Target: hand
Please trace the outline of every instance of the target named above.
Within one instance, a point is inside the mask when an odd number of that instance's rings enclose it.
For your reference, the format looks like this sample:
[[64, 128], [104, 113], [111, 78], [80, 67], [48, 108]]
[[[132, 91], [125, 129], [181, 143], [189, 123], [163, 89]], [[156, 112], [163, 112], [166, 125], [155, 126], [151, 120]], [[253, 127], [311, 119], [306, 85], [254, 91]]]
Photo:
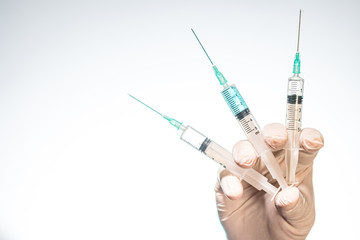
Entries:
[[[282, 191], [271, 201], [272, 196], [263, 191], [259, 191], [244, 181], [240, 182], [240, 180], [225, 169], [219, 172], [219, 179], [215, 187], [218, 212], [220, 220], [226, 232], [228, 239], [233, 240], [248, 239], [260, 239], [262, 240], [273, 239], [279, 240], [284, 239], [305, 239], [314, 224], [315, 216], [314, 197], [312, 179], [312, 171], [313, 161], [317, 154], [324, 144], [323, 136], [316, 129], [302, 129], [300, 136], [300, 142], [302, 150], [299, 153], [299, 160], [296, 172], [296, 185]], [[271, 176], [266, 167], [258, 157], [256, 152], [251, 143], [245, 140], [236, 143], [233, 149], [233, 157], [235, 162], [242, 167], [252, 167], [259, 172], [268, 178], [270, 183], [278, 187], [277, 183]], [[266, 142], [271, 148], [276, 158], [283, 170], [285, 170], [284, 149], [287, 139], [287, 133], [285, 127], [281, 124], [268, 124], [262, 131]]]

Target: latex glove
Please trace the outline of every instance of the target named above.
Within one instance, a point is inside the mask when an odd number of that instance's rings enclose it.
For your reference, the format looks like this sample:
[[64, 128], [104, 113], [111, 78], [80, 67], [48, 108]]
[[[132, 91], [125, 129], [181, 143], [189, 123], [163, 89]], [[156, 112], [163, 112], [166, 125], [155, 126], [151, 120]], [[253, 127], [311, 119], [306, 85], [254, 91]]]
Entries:
[[[302, 129], [300, 136], [301, 149], [296, 174], [297, 184], [293, 187], [283, 190], [271, 201], [271, 196], [263, 191], [259, 191], [244, 181], [240, 182], [239, 179], [224, 169], [219, 173], [218, 182], [215, 187], [218, 212], [220, 220], [226, 232], [228, 239], [232, 240], [247, 239], [245, 240], [258, 239], [264, 240], [269, 239], [290, 239], [294, 240], [301, 239], [305, 239], [314, 224], [315, 216], [314, 197], [312, 179], [312, 171], [313, 161], [317, 154], [324, 144], [323, 136], [316, 129]], [[268, 178], [270, 183], [278, 186], [277, 182], [272, 178], [265, 166], [258, 157], [256, 152], [251, 143], [247, 141], [240, 141], [233, 147], [233, 157], [236, 163], [243, 167], [252, 167]], [[264, 136], [266, 143], [271, 147], [276, 158], [283, 170], [285, 169], [284, 153], [283, 149], [287, 140], [287, 133], [285, 127], [281, 124], [270, 124], [265, 126], [262, 132]]]

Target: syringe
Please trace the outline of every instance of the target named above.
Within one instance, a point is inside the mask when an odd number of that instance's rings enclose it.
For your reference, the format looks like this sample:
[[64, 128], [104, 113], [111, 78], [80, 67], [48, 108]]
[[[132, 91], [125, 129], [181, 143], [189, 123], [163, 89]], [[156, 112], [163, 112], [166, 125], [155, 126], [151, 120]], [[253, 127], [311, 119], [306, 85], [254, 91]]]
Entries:
[[233, 161], [232, 154], [228, 151], [202, 134], [198, 131], [190, 126], [185, 126], [180, 122], [174, 119], [162, 114], [141, 101], [129, 94], [129, 96], [147, 107], [163, 117], [165, 119], [173, 126], [182, 132], [180, 139], [187, 143], [210, 158], [214, 160], [229, 171], [240, 179], [244, 180], [251, 185], [260, 191], [263, 190], [273, 196], [277, 193], [277, 189], [267, 181], [268, 179], [253, 169], [245, 169], [240, 167]]
[[302, 103], [303, 99], [303, 95], [304, 79], [299, 76], [300, 72], [300, 62], [299, 45], [300, 35], [301, 13], [300, 9], [299, 20], [298, 33], [297, 50], [294, 61], [293, 70], [294, 75], [288, 79], [287, 102], [286, 125], [288, 136], [288, 141], [285, 150], [286, 177], [287, 182], [290, 184], [296, 183], [295, 177], [297, 164], [298, 164], [299, 150], [300, 147], [299, 142], [299, 137], [301, 129]]
[[248, 139], [252, 144], [268, 169], [273, 178], [277, 180], [281, 188], [284, 189], [288, 187], [288, 186], [284, 178], [283, 172], [280, 166], [276, 160], [270, 148], [266, 144], [260, 128], [241, 95], [238, 90], [234, 84], [230, 86], [227, 83], [227, 81], [221, 72], [217, 68], [213, 63], [207, 53], [193, 29], [191, 29], [196, 38], [212, 65], [212, 67], [219, 82], [223, 87], [221, 93], [227, 104], [231, 110], [233, 114], [241, 126], [248, 138]]

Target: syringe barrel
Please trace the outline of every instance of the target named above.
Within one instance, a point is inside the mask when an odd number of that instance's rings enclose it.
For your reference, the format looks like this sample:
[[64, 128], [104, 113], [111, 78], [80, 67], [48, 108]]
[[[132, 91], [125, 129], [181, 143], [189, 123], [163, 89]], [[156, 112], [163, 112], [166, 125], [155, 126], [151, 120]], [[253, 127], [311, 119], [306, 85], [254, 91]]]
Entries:
[[199, 151], [203, 152], [205, 155], [214, 160], [229, 171], [240, 179], [244, 180], [250, 184], [254, 187], [259, 190], [263, 190], [272, 195], [276, 193], [277, 189], [266, 180], [268, 179], [253, 169], [245, 169], [240, 167], [233, 161], [232, 154], [218, 144], [214, 142], [193, 128], [188, 126], [183, 129], [183, 132], [180, 139], [184, 141]]
[[[232, 154], [228, 151], [205, 136], [190, 126], [187, 126], [183, 131], [182, 135], [181, 135], [180, 139], [184, 141], [199, 151], [203, 152], [206, 155], [218, 163], [226, 168], [228, 164], [229, 166], [233, 162]], [[237, 173], [236, 175], [241, 179], [243, 179], [249, 169], [242, 168], [236, 165], [237, 167], [236, 171]]]
[[288, 79], [287, 100], [286, 126], [288, 136], [288, 140], [285, 149], [286, 178], [287, 182], [290, 184], [295, 183], [295, 177], [299, 151], [300, 146], [299, 141], [299, 137], [301, 129], [302, 113], [302, 106], [304, 86], [304, 79], [297, 74], [296, 74]]
[[277, 180], [281, 188], [285, 189], [287, 186], [284, 176], [283, 172], [279, 164], [276, 160], [270, 148], [266, 144], [260, 128], [250, 111], [235, 85], [231, 85], [224, 88], [221, 92], [222, 95], [229, 107], [245, 133], [257, 152], [268, 169], [273, 178]]
[[288, 79], [287, 100], [287, 105], [286, 124], [286, 128], [289, 130], [295, 130], [299, 132], [300, 132], [301, 128], [302, 105], [303, 98], [304, 80], [303, 78], [302, 78], [297, 74], [292, 77]]

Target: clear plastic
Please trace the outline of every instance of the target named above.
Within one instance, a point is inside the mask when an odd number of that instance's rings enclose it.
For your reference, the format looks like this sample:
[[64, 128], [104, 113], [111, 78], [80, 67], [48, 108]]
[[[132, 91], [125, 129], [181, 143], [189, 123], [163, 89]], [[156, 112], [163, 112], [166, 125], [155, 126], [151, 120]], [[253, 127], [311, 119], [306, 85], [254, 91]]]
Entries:
[[267, 178], [262, 175], [253, 169], [245, 169], [240, 167], [233, 161], [232, 154], [228, 151], [216, 143], [212, 141], [202, 134], [193, 128], [189, 126], [183, 126], [180, 128], [183, 132], [180, 139], [184, 141], [196, 149], [203, 152], [207, 156], [215, 161], [224, 167], [240, 179], [244, 180], [250, 184], [254, 187], [259, 190], [263, 190], [273, 196], [276, 194], [277, 190], [274, 186], [269, 183]]
[[300, 145], [299, 141], [299, 137], [301, 129], [302, 111], [303, 90], [304, 84], [304, 79], [299, 76], [299, 74], [294, 74], [294, 76], [288, 79], [287, 102], [286, 125], [288, 136], [288, 141], [286, 145], [285, 152], [286, 175], [286, 179], [289, 184], [292, 184], [296, 182], [296, 169], [298, 162]]

